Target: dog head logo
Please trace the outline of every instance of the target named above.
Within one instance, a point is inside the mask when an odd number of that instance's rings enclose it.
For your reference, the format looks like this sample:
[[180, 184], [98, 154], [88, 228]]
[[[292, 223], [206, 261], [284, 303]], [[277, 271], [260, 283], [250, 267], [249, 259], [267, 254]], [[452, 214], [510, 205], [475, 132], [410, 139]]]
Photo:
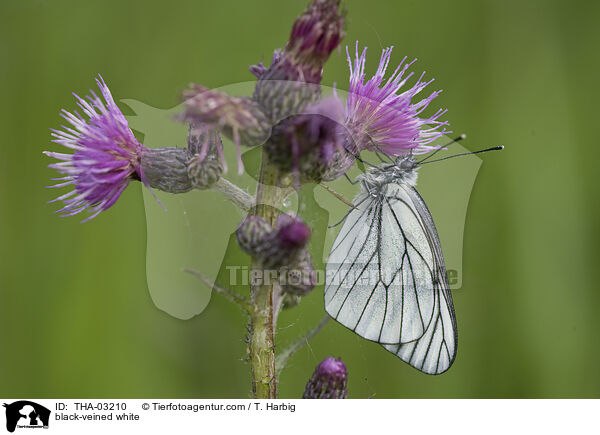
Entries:
[[47, 428], [49, 424], [49, 420], [51, 411], [43, 406], [31, 401], [22, 400], [7, 404], [2, 405], [6, 408], [6, 427], [9, 432], [14, 432], [17, 427], [22, 428]]

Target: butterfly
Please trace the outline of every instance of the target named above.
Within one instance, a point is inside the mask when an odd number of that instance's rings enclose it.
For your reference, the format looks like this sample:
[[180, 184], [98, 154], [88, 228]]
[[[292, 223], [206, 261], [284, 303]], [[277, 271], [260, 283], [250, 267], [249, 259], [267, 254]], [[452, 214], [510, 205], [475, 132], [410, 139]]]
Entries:
[[348, 214], [329, 254], [324, 297], [326, 311], [340, 323], [366, 339], [380, 343], [384, 348], [424, 373], [439, 374], [449, 369], [456, 357], [458, 336], [456, 318], [439, 237], [432, 217], [423, 199], [415, 188], [419, 164], [412, 155], [403, 155], [392, 162], [373, 167], [356, 178], [362, 189], [354, 201], [355, 206]]
[[[457, 322], [445, 263], [437, 230], [427, 205], [416, 189], [417, 171], [423, 163], [438, 152], [442, 147], [418, 162], [411, 153], [377, 166], [372, 165], [366, 173], [357, 176], [356, 183], [360, 183], [361, 190], [354, 201], [354, 206], [344, 219], [344, 223], [334, 242], [327, 261], [324, 297], [326, 312], [340, 323], [366, 339], [376, 342], [415, 368], [427, 374], [441, 374], [448, 370], [456, 358], [458, 339]], [[461, 153], [427, 162], [431, 163], [456, 157], [503, 149], [502, 145], [472, 152]], [[467, 137], [462, 134], [456, 141]]]

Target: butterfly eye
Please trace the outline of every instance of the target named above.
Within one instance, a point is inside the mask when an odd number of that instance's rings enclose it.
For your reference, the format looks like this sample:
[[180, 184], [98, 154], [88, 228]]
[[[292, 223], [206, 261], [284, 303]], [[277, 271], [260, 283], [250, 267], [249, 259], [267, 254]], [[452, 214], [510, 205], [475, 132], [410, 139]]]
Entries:
[[409, 170], [414, 168], [415, 166], [415, 162], [412, 158], [408, 157], [406, 158], [405, 158], [401, 161], [399, 166], [401, 170]]

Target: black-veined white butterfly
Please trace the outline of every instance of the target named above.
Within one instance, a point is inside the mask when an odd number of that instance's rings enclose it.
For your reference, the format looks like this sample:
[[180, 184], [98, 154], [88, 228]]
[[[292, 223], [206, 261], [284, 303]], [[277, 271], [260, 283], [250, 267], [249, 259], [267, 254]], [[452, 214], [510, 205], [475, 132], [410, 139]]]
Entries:
[[333, 245], [327, 263], [327, 280], [324, 294], [326, 311], [336, 320], [362, 337], [378, 343], [418, 370], [428, 374], [440, 374], [449, 369], [456, 357], [458, 335], [455, 313], [439, 237], [431, 215], [423, 199], [415, 188], [419, 163], [411, 154], [396, 158], [394, 162], [380, 165], [357, 177], [361, 190], [353, 202], [355, 206], [346, 217], [344, 224]]

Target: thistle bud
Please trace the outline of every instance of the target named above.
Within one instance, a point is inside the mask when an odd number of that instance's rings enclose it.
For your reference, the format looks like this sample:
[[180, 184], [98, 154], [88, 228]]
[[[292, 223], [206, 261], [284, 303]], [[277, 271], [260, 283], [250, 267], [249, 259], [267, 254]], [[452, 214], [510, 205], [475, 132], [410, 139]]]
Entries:
[[250, 98], [242, 97], [232, 97], [222, 92], [207, 89], [199, 85], [192, 84], [190, 89], [183, 93], [185, 111], [177, 117], [181, 120], [198, 125], [203, 125], [206, 130], [219, 130], [234, 142], [237, 148], [238, 172], [243, 173], [240, 145], [251, 147], [263, 144], [269, 136], [271, 131], [271, 124], [260, 106]]
[[188, 162], [187, 169], [190, 181], [193, 188], [202, 190], [210, 188], [212, 185], [220, 179], [223, 172], [223, 166], [217, 157], [210, 155], [202, 159], [200, 155], [197, 154], [192, 156]]
[[[297, 284], [306, 287], [313, 281], [312, 275], [305, 271], [308, 267], [312, 268], [310, 257], [305, 256], [305, 247], [310, 239], [311, 229], [300, 219], [284, 214], [280, 215], [274, 228], [263, 218], [256, 216], [249, 216], [241, 223], [236, 232], [236, 237], [239, 245], [243, 251], [261, 261], [265, 268], [280, 268], [298, 263], [298, 269], [303, 271], [311, 278]], [[302, 291], [297, 289], [297, 293]]]
[[299, 297], [306, 296], [315, 286], [317, 282], [317, 276], [312, 264], [312, 259], [308, 251], [304, 249], [291, 264], [282, 267], [279, 272], [279, 281], [284, 293]]
[[[251, 65], [249, 68], [250, 72], [258, 79], [262, 78], [262, 76], [270, 69], [260, 62], [259, 63], [255, 65]], [[281, 57], [283, 50], [279, 49], [276, 49], [273, 54], [271, 60], [271, 66], [277, 63]]]
[[315, 101], [320, 95], [320, 86], [323, 66], [344, 35], [343, 28], [344, 18], [339, 9], [339, 0], [314, 0], [301, 16], [297, 18], [292, 28], [289, 40], [283, 52], [276, 52], [268, 69], [261, 64], [250, 68], [256, 76], [260, 74], [253, 98], [262, 106], [272, 122], [275, 123], [291, 115], [297, 114], [308, 104]]
[[261, 108], [251, 99], [244, 97], [232, 97], [222, 92], [211, 90], [199, 85], [192, 84], [190, 89], [183, 92], [185, 110], [182, 116], [184, 120], [200, 124], [207, 124], [220, 128], [222, 132], [236, 143], [250, 147], [261, 145], [270, 134], [270, 124]]
[[167, 147], [165, 148], [145, 148], [141, 153], [140, 162], [144, 175], [144, 181], [150, 187], [171, 193], [184, 193], [194, 189], [207, 189], [219, 179], [223, 171], [223, 166], [215, 154], [209, 154], [203, 157], [199, 154], [190, 154], [189, 149]]
[[188, 135], [188, 151], [190, 155], [187, 166], [188, 175], [191, 183], [194, 188], [203, 190], [212, 186], [215, 182], [219, 180], [225, 169], [225, 161], [222, 154], [222, 149], [223, 145], [218, 131], [214, 130], [210, 131], [191, 125]]
[[309, 240], [311, 232], [310, 228], [299, 218], [293, 218], [288, 215], [281, 215], [277, 224], [278, 231], [277, 236], [279, 243], [283, 248], [294, 249], [303, 248]]
[[343, 27], [344, 21], [344, 16], [339, 7], [340, 0], [314, 0], [307, 8], [302, 15], [297, 18], [293, 25], [289, 40], [285, 48], [285, 56], [296, 64], [302, 66], [305, 80], [309, 82], [318, 83], [321, 79], [322, 68], [332, 52], [340, 43], [344, 35]]
[[167, 147], [165, 148], [146, 148], [142, 151], [140, 160], [146, 183], [153, 188], [172, 193], [184, 193], [190, 191], [193, 187], [188, 174], [188, 166], [189, 154], [186, 149], [180, 148]]
[[304, 399], [347, 399], [347, 370], [345, 364], [339, 359], [332, 357], [328, 357], [321, 362], [316, 368], [311, 378], [306, 385], [305, 391], [303, 395]]
[[285, 214], [281, 214], [278, 219], [271, 237], [266, 242], [262, 254], [262, 261], [264, 266], [277, 268], [292, 264], [303, 251], [309, 240], [311, 232], [309, 227], [299, 218], [296, 218]]
[[249, 216], [242, 221], [236, 232], [236, 236], [238, 244], [243, 251], [250, 255], [258, 257], [262, 257], [265, 246], [271, 239], [270, 237], [273, 231], [271, 226], [264, 218], [257, 216]]
[[303, 114], [291, 117], [278, 124], [273, 130], [273, 135], [264, 146], [265, 151], [269, 154], [270, 161], [277, 165], [282, 172], [292, 172], [299, 176], [301, 181], [315, 182], [335, 180], [354, 164], [354, 157], [345, 149], [344, 140], [347, 136], [343, 127], [343, 105], [339, 99], [332, 97], [323, 100], [305, 109]]

